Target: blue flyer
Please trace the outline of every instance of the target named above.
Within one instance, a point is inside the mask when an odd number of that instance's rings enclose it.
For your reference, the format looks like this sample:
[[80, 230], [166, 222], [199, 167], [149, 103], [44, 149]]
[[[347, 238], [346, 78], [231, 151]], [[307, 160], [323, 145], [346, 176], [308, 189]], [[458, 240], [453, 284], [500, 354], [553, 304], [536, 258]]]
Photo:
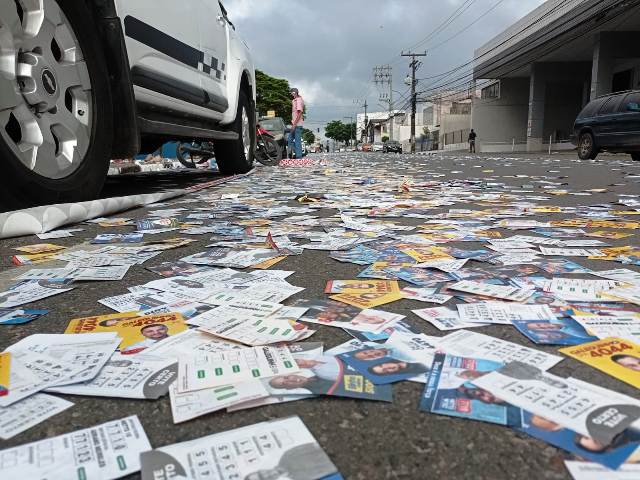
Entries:
[[512, 321], [513, 325], [524, 335], [533, 342], [537, 344], [552, 345], [561, 345], [572, 346], [598, 340], [598, 338], [589, 335], [583, 327], [577, 322], [570, 318], [562, 318], [551, 321], [529, 320], [520, 320]]
[[412, 356], [405, 353], [396, 348], [390, 347], [384, 344], [374, 344], [361, 349], [340, 354], [337, 356], [349, 366], [361, 374], [375, 385], [384, 385], [414, 378], [429, 372], [429, 366], [416, 361]]
[[47, 310], [35, 310], [13, 309], [0, 309], [0, 325], [13, 325], [24, 324], [35, 320], [50, 312]]

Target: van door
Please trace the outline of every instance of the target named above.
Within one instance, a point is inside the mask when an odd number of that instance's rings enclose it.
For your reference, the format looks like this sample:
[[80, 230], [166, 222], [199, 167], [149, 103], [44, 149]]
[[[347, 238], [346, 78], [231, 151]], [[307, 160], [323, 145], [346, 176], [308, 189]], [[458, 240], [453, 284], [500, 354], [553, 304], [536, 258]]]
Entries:
[[118, 11], [122, 21], [134, 86], [145, 89], [197, 105], [202, 105], [204, 99], [198, 73], [198, 64], [200, 57], [198, 32], [193, 27], [193, 19], [197, 13], [195, 9], [201, 0], [186, 0], [179, 2], [172, 0], [155, 0], [151, 2], [124, 0], [116, 0]]
[[622, 146], [627, 147], [632, 147], [632, 150], [640, 150], [640, 92], [627, 94], [620, 104], [618, 109], [619, 113], [618, 127], [619, 133], [618, 143]]
[[594, 124], [596, 136], [596, 142], [599, 147], [605, 148], [614, 148], [619, 140], [618, 131], [619, 126], [618, 117], [618, 105], [620, 104], [622, 95], [615, 95], [606, 100], [598, 112]]
[[228, 109], [227, 80], [227, 72], [228, 68], [227, 61], [228, 29], [231, 28], [226, 11], [221, 3], [217, 0], [198, 0], [197, 5], [197, 14], [199, 29], [200, 45], [204, 55], [204, 61], [200, 68], [200, 79], [201, 85], [208, 98], [208, 107], [222, 113]]

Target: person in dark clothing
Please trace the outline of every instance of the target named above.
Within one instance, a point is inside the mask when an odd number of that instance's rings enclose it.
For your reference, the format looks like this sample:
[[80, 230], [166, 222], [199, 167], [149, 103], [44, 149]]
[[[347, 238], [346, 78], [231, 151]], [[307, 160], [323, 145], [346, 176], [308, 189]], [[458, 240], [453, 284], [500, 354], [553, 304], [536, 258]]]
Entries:
[[472, 153], [476, 153], [476, 139], [477, 135], [475, 131], [472, 129], [471, 130], [468, 137], [469, 147], [469, 152]]

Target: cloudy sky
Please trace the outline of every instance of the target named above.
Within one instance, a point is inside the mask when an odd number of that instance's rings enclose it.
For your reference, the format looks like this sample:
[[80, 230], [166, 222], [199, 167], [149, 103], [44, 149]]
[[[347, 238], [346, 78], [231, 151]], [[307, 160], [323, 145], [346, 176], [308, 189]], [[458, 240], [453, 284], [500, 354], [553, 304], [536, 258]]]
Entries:
[[[473, 59], [473, 51], [545, 1], [543, 0], [237, 0], [222, 0], [232, 20], [252, 51], [256, 67], [271, 75], [288, 79], [292, 85], [299, 88], [308, 105], [307, 126], [315, 131], [330, 121], [364, 111], [353, 101], [367, 99], [370, 111], [384, 110], [379, 103], [379, 91], [372, 81], [372, 68], [377, 65], [390, 64], [393, 68], [394, 94], [397, 99], [408, 90], [403, 81], [408, 73], [408, 59], [400, 57], [401, 50], [429, 51], [417, 76], [421, 78], [435, 76]], [[437, 31], [456, 11], [461, 12], [450, 24]], [[421, 85], [433, 84], [434, 80], [426, 79]]]

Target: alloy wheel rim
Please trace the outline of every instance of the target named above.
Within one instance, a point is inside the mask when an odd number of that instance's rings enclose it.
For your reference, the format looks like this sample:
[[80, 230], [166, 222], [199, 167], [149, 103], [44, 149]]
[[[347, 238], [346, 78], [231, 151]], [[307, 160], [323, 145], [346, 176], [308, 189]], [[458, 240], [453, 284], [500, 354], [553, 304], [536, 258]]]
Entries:
[[589, 151], [591, 147], [591, 142], [589, 137], [587, 136], [583, 136], [581, 147], [583, 155], [586, 155]]
[[91, 83], [87, 66], [77, 38], [67, 18], [55, 0], [1, 0], [0, 5], [0, 136], [23, 165], [32, 172], [49, 179], [61, 179], [74, 173], [80, 166], [85, 158], [90, 145], [93, 109], [93, 99]]
[[246, 110], [243, 106], [242, 110], [242, 114], [241, 118], [242, 124], [242, 137], [244, 154], [246, 159], [249, 159], [250, 152], [251, 146], [251, 141], [250, 124], [248, 115]]

